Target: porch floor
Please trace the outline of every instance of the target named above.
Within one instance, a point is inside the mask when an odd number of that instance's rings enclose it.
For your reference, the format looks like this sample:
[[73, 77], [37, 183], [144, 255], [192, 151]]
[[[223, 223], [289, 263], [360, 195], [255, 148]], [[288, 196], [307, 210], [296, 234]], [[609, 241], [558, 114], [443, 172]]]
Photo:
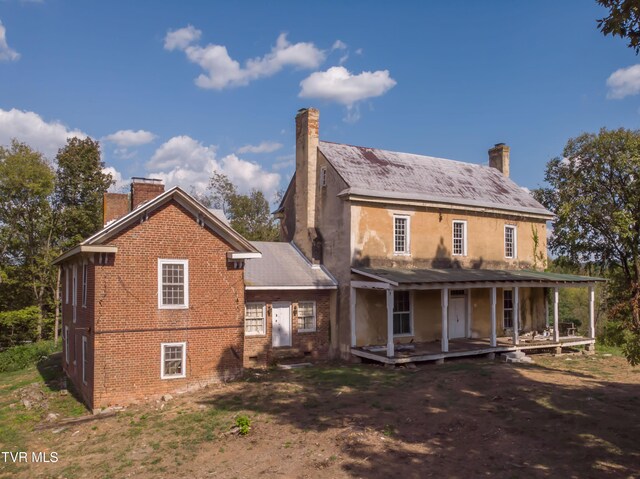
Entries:
[[395, 356], [391, 358], [386, 357], [386, 346], [355, 347], [350, 350], [353, 355], [389, 364], [402, 364], [411, 362], [430, 361], [463, 356], [475, 356], [493, 353], [500, 353], [521, 350], [532, 350], [595, 344], [595, 339], [575, 335], [571, 336], [560, 337], [556, 343], [552, 337], [526, 338], [520, 338], [519, 345], [513, 345], [511, 337], [498, 337], [496, 347], [491, 347], [489, 338], [458, 338], [449, 340], [449, 352], [442, 352], [440, 341], [423, 342], [407, 344], [396, 344], [395, 349]]

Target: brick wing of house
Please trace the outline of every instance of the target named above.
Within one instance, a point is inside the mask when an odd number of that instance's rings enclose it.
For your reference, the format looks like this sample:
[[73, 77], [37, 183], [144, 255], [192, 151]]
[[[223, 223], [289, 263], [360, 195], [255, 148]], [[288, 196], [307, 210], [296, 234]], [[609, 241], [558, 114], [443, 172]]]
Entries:
[[[510, 148], [501, 142], [489, 150], [489, 166], [411, 154], [319, 141], [319, 110], [303, 108], [296, 117], [296, 171], [276, 213], [280, 219], [282, 239], [293, 242], [311, 263], [325, 266], [338, 281], [335, 326], [332, 330], [332, 352], [346, 359], [353, 356], [394, 363], [535, 348], [561, 347], [568, 345], [594, 345], [594, 285], [600, 278], [544, 273], [547, 259], [546, 222], [554, 217], [525, 190], [509, 179]], [[549, 328], [550, 313], [558, 326], [558, 291], [562, 287], [588, 287], [590, 291], [590, 320], [587, 336], [576, 335], [573, 326]], [[552, 313], [547, 306], [549, 294], [553, 294]]]

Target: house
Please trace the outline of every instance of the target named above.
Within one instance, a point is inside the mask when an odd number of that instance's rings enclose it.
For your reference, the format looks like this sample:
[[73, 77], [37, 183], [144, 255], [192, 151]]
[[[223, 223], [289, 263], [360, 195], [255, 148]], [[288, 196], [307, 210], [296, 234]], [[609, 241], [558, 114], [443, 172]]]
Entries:
[[[319, 140], [319, 112], [313, 108], [300, 110], [296, 118], [296, 171], [276, 213], [281, 221], [281, 239], [293, 242], [312, 264], [326, 266], [338, 283], [336, 313], [331, 319], [331, 354], [347, 359], [357, 357], [388, 363], [443, 359], [448, 357], [531, 349], [594, 344], [594, 286], [599, 278], [545, 273], [547, 224], [553, 215], [509, 178], [510, 148], [501, 142], [489, 150], [489, 166], [329, 142]], [[562, 287], [587, 287], [590, 291], [590, 321], [587, 338], [549, 327], [548, 296], [552, 296], [554, 324], [558, 324], [558, 291]]]

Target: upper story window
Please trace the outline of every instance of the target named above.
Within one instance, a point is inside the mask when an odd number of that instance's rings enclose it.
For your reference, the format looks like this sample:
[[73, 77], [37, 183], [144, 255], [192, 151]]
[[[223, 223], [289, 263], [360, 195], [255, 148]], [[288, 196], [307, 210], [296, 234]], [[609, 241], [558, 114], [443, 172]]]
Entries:
[[266, 316], [265, 311], [265, 303], [245, 303], [245, 335], [249, 336], [252, 335], [265, 335], [265, 320]]
[[84, 263], [82, 267], [82, 307], [86, 308], [87, 304], [87, 293], [88, 271], [88, 264]]
[[186, 345], [185, 341], [180, 343], [161, 343], [161, 362], [162, 366], [161, 371], [161, 379], [182, 378], [186, 377]]
[[467, 256], [467, 222], [463, 220], [454, 220], [453, 223], [453, 235], [452, 254], [455, 256]]
[[503, 326], [505, 329], [509, 328], [513, 328], [513, 290], [503, 290]]
[[401, 255], [410, 255], [410, 220], [409, 216], [394, 215], [394, 254]]
[[316, 329], [316, 306], [315, 302], [300, 302], [298, 305], [298, 331], [303, 332], [314, 332]]
[[166, 259], [158, 259], [158, 309], [184, 309], [188, 308], [189, 302], [189, 283], [188, 260]]
[[504, 232], [504, 252], [505, 258], [512, 259], [516, 258], [517, 252], [517, 242], [516, 227], [512, 225], [505, 225]]
[[412, 335], [411, 320], [411, 310], [410, 291], [395, 291], [394, 294], [393, 323], [393, 332], [394, 336], [408, 335]]
[[327, 183], [327, 168], [325, 167], [321, 167], [320, 172], [320, 187], [322, 188], [326, 187]]
[[74, 264], [72, 270], [72, 296], [73, 318], [74, 323], [76, 320], [77, 313], [76, 309], [77, 305], [77, 265]]
[[69, 280], [69, 268], [70, 267], [66, 266], [63, 271], [64, 271], [65, 281], [65, 303], [69, 305], [69, 291], [70, 287]]

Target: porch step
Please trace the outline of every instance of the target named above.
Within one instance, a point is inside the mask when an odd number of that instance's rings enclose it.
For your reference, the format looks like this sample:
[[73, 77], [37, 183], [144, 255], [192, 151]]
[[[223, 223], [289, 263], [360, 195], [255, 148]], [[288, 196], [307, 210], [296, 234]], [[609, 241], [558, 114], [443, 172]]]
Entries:
[[526, 356], [525, 352], [519, 351], [514, 351], [512, 352], [505, 353], [501, 355], [507, 363], [533, 363], [533, 358]]

